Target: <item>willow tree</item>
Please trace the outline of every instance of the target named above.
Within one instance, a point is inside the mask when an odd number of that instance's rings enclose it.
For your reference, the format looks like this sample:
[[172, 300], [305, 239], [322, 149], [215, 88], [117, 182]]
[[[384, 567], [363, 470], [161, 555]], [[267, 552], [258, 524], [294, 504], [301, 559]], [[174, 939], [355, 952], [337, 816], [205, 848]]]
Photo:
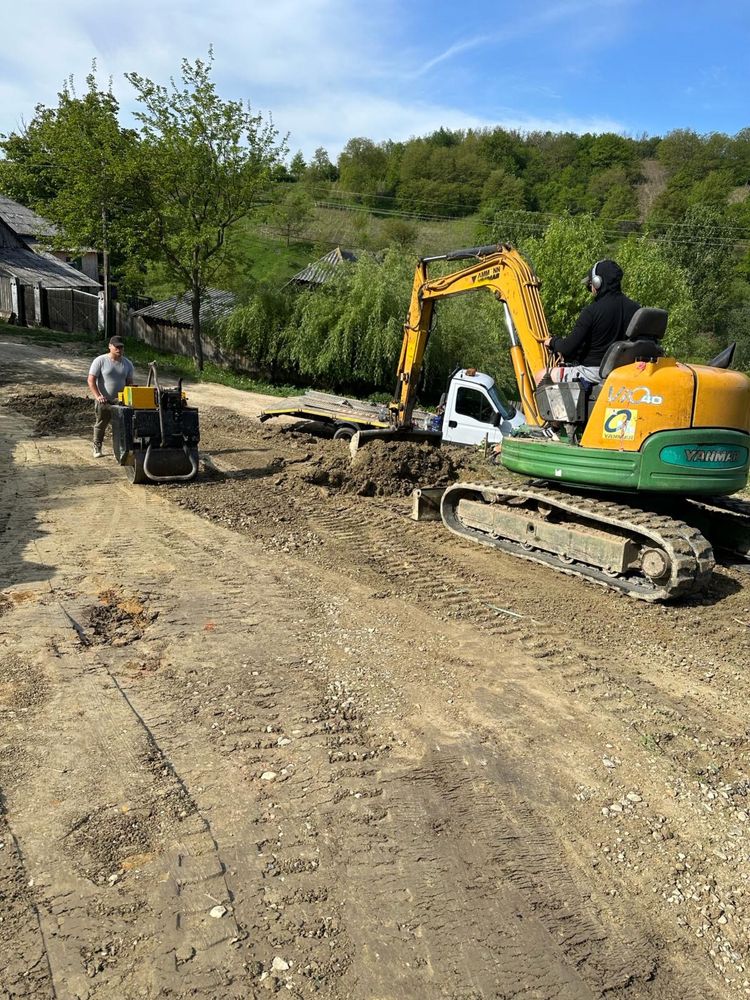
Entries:
[[136, 91], [141, 109], [134, 114], [140, 125], [140, 170], [143, 193], [148, 209], [147, 236], [156, 256], [163, 261], [168, 275], [191, 297], [195, 360], [199, 370], [203, 368], [200, 309], [205, 292], [227, 254], [226, 235], [230, 227], [252, 213], [271, 185], [273, 169], [286, 153], [285, 141], [280, 142], [274, 124], [253, 113], [246, 102], [221, 99], [211, 78], [213, 55], [210, 50], [208, 61], [182, 62], [182, 86], [172, 80], [167, 88], [133, 72], [125, 75]]

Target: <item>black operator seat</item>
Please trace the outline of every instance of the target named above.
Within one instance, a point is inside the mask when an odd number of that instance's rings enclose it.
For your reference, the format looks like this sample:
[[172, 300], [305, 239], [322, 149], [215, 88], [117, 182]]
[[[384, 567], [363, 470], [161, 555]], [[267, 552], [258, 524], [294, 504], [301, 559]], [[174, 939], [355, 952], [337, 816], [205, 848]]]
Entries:
[[664, 351], [659, 342], [663, 338], [667, 328], [668, 314], [665, 310], [655, 308], [641, 307], [635, 312], [626, 329], [623, 340], [616, 341], [607, 349], [600, 366], [600, 377], [603, 382], [614, 369], [639, 361], [653, 361], [664, 356]]

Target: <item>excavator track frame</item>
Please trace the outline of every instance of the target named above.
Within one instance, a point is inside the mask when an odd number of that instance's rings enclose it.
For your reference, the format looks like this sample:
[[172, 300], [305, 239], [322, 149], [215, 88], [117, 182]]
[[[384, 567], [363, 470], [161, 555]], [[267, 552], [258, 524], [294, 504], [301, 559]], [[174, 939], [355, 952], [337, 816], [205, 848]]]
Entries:
[[[446, 489], [441, 502], [441, 517], [447, 528], [459, 536], [620, 592], [636, 599], [653, 602], [684, 598], [705, 589], [713, 570], [715, 560], [711, 544], [695, 526], [672, 517], [596, 496], [584, 496], [532, 483], [514, 487], [495, 483], [459, 483]], [[621, 572], [586, 563], [565, 554], [536, 547], [534, 524], [551, 516], [559, 518], [562, 529], [569, 527], [579, 535], [606, 538], [625, 547], [630, 542], [629, 566]], [[494, 507], [495, 523], [493, 532], [480, 530], [462, 522], [460, 503], [467, 500]], [[497, 527], [502, 524], [504, 509], [517, 527], [519, 514], [527, 516], [531, 530], [523, 543], [511, 537], [504, 537]], [[642, 566], [650, 567], [653, 575], [647, 575]]]

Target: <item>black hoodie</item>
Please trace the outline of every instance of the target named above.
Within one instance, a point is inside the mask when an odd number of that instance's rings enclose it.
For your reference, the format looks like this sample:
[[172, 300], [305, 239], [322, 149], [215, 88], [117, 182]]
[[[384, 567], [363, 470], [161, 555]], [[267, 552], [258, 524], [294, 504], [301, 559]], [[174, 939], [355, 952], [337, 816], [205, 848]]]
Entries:
[[613, 260], [603, 260], [596, 263], [596, 273], [603, 281], [594, 300], [583, 309], [569, 337], [551, 337], [550, 352], [562, 356], [566, 363], [598, 368], [607, 349], [615, 341], [622, 338], [632, 316], [640, 306], [622, 293], [620, 285], [623, 273], [620, 267]]

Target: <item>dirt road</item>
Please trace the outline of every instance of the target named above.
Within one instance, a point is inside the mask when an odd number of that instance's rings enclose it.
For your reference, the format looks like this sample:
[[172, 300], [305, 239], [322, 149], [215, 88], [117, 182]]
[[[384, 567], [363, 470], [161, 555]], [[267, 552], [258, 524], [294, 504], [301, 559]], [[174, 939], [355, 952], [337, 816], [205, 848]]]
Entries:
[[344, 445], [256, 422], [258, 399], [216, 387], [197, 387], [207, 472], [190, 486], [130, 487], [113, 461], [89, 458], [90, 404], [82, 402], [85, 360], [0, 342], [0, 522], [3, 526], [0, 571], [0, 995], [48, 998], [234, 997], [409, 998], [718, 998], [750, 995], [748, 654], [750, 647], [750, 577], [720, 566], [708, 596], [687, 606], [650, 607], [460, 541], [435, 524], [410, 522], [406, 495], [416, 476], [424, 486], [458, 475], [465, 456], [377, 455], [352, 469]]

